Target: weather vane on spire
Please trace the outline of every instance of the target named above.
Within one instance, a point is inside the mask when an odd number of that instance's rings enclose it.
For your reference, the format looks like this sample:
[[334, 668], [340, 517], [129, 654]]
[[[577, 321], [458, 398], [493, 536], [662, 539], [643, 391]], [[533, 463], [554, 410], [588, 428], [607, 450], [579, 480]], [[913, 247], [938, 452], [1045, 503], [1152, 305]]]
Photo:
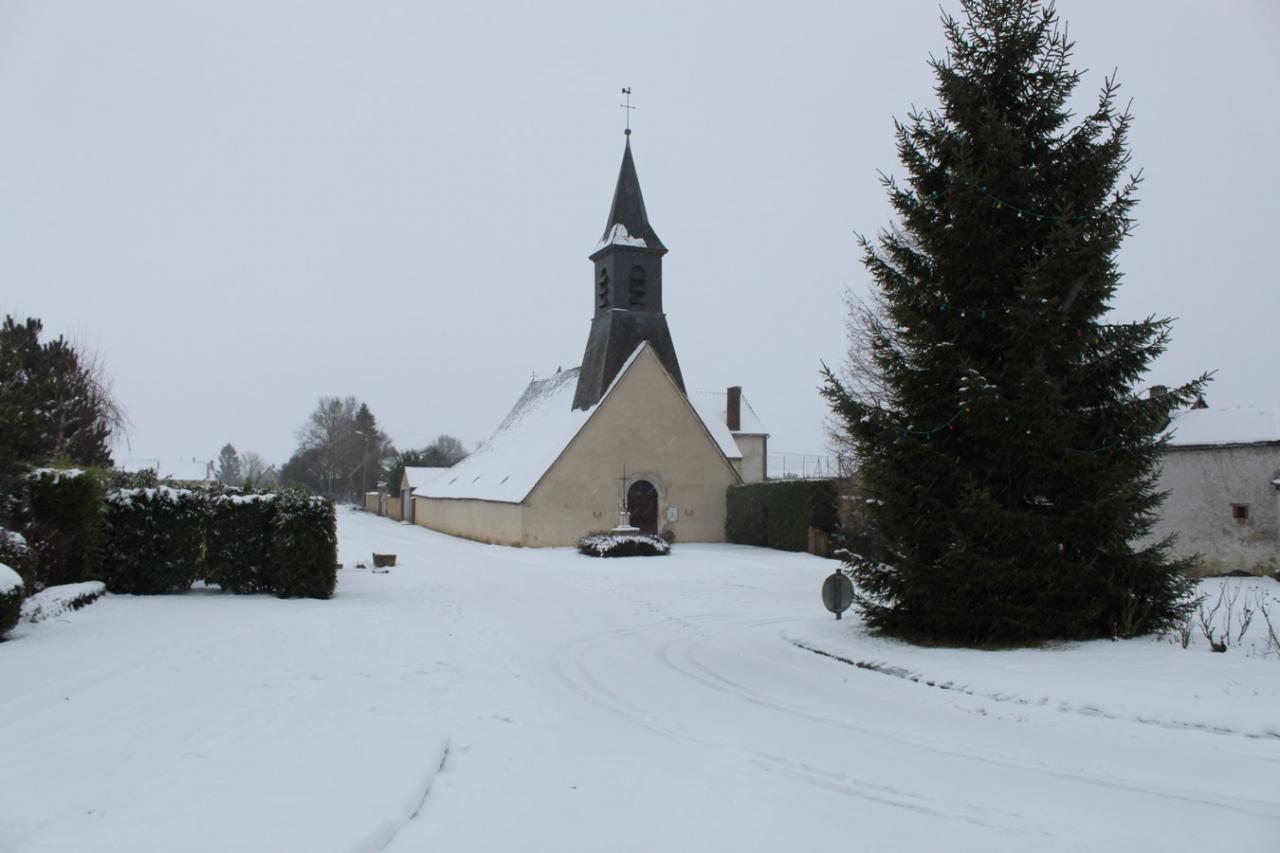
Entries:
[[626, 128], [624, 132], [627, 137], [632, 133], [629, 124], [631, 111], [636, 108], [630, 104], [631, 87], [623, 87], [620, 92], [626, 96], [626, 103], [618, 106], [626, 110]]

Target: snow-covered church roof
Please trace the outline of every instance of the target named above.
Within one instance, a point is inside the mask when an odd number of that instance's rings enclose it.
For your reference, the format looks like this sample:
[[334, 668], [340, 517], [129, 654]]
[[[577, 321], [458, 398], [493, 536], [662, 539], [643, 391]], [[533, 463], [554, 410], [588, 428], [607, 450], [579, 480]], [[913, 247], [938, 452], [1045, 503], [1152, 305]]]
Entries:
[[[690, 395], [690, 401], [704, 421], [709, 424], [713, 421], [727, 426], [727, 414], [728, 394], [723, 391], [701, 391]], [[735, 431], [742, 434], [761, 435], [769, 434], [744, 395], [741, 399], [739, 429]]]
[[404, 470], [404, 482], [411, 489], [416, 489], [434, 481], [451, 469], [444, 466], [406, 466]]
[[[516, 503], [523, 501], [557, 460], [598, 408], [604, 404], [630, 367], [649, 344], [645, 342], [636, 349], [623, 365], [599, 402], [590, 408], [576, 410], [572, 407], [580, 368], [561, 371], [550, 377], [532, 381], [493, 435], [470, 455], [426, 484], [415, 488], [415, 495], [428, 498], [471, 499]], [[743, 456], [722, 418], [712, 416], [713, 404], [704, 412], [695, 405], [694, 409], [725, 456], [730, 459], [739, 459]]]
[[1177, 413], [1173, 418], [1169, 428], [1172, 436], [1169, 442], [1169, 446], [1202, 446], [1248, 444], [1272, 442], [1280, 442], [1280, 406], [1262, 406], [1247, 404], [1232, 407], [1191, 409]]

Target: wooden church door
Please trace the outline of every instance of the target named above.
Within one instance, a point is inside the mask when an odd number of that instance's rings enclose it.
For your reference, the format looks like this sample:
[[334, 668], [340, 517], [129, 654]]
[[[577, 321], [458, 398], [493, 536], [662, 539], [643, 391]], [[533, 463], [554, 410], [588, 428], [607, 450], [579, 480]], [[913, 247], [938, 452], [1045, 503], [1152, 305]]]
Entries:
[[658, 493], [653, 484], [645, 480], [639, 480], [631, 485], [627, 493], [627, 504], [630, 514], [630, 521], [632, 525], [647, 533], [656, 534], [658, 527]]

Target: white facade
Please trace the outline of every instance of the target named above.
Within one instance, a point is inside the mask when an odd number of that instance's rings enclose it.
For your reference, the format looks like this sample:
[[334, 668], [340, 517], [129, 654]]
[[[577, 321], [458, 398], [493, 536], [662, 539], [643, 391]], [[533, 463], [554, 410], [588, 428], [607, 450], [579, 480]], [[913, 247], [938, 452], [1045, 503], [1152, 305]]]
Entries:
[[1172, 426], [1173, 437], [1162, 464], [1159, 488], [1168, 493], [1154, 536], [1175, 535], [1174, 554], [1178, 556], [1200, 555], [1202, 574], [1244, 571], [1254, 574], [1280, 573], [1280, 430], [1275, 409], [1243, 406], [1229, 409], [1202, 409], [1179, 413]]

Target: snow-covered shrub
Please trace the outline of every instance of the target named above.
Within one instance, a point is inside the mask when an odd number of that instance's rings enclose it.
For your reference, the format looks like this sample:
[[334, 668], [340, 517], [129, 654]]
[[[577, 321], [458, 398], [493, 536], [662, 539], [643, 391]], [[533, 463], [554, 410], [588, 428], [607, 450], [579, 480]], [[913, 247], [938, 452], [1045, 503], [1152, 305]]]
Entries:
[[25, 513], [28, 518], [25, 535], [34, 556], [28, 576], [30, 590], [35, 591], [50, 586], [100, 579], [102, 566], [103, 520], [102, 508], [103, 486], [98, 472], [74, 468], [67, 469], [45, 468], [33, 471], [25, 480]]
[[578, 551], [587, 556], [604, 557], [660, 556], [669, 554], [671, 545], [660, 536], [644, 533], [599, 532], [587, 535], [578, 542]]
[[59, 617], [87, 606], [105, 595], [105, 584], [100, 581], [89, 581], [81, 583], [50, 587], [27, 597], [22, 605], [23, 619], [28, 622], [35, 623]]
[[206, 583], [216, 584], [226, 591], [237, 593], [253, 593], [271, 590], [272, 581], [271, 562], [276, 496], [272, 494], [247, 495], [226, 493], [210, 496], [203, 578]]
[[337, 551], [335, 507], [331, 500], [295, 492], [282, 492], [276, 496], [270, 557], [271, 563], [271, 589], [278, 597], [302, 597], [327, 599], [332, 596], [336, 580]]
[[20, 533], [0, 526], [0, 563], [8, 566], [15, 571], [26, 580], [30, 578], [30, 572], [33, 555], [25, 537]]
[[134, 594], [163, 594], [186, 590], [201, 574], [207, 497], [201, 493], [161, 486], [153, 488], [116, 490], [107, 495], [106, 536], [103, 577], [110, 592]]
[[24, 593], [24, 584], [22, 578], [15, 570], [0, 562], [0, 640], [17, 624], [21, 614]]

